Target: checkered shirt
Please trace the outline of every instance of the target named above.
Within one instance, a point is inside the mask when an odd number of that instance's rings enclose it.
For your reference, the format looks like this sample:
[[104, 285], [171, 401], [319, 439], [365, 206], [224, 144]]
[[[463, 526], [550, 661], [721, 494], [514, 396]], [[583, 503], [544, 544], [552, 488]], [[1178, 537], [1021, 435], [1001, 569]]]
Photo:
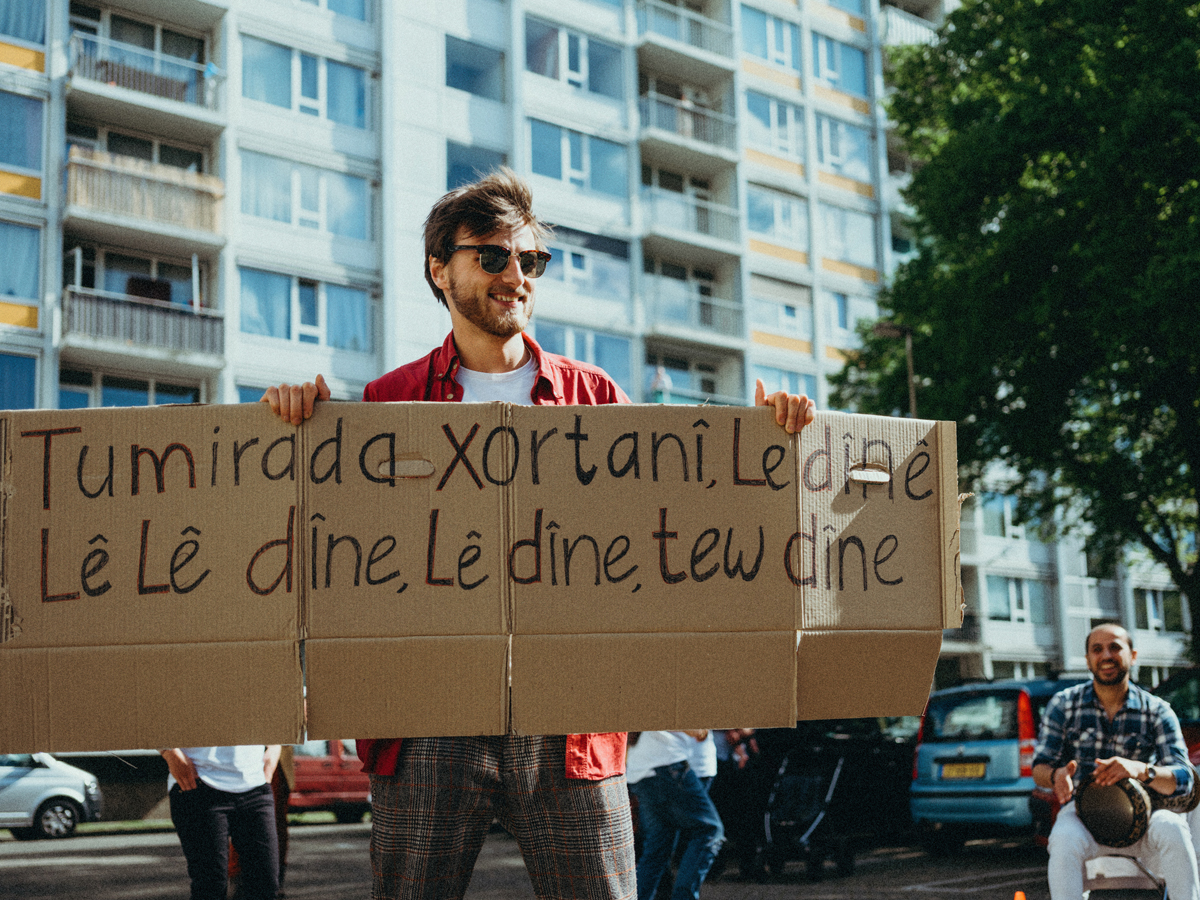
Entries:
[[1096, 696], [1092, 681], [1062, 690], [1050, 699], [1044, 715], [1033, 765], [1044, 763], [1057, 768], [1074, 759], [1079, 766], [1078, 777], [1090, 774], [1095, 769], [1095, 760], [1115, 757], [1150, 763], [1174, 772], [1177, 788], [1172, 796], [1181, 796], [1191, 790], [1193, 776], [1187, 764], [1188, 754], [1177, 717], [1167, 702], [1130, 683], [1124, 705], [1110, 721]]

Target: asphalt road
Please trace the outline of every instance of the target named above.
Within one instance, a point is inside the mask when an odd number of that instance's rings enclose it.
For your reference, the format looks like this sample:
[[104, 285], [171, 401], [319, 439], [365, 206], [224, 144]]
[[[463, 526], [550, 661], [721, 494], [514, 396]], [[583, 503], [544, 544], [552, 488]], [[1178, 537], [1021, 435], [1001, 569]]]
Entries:
[[[1044, 851], [1024, 842], [971, 841], [957, 857], [934, 858], [915, 847], [885, 846], [859, 852], [855, 874], [839, 878], [830, 864], [825, 879], [811, 883], [801, 863], [789, 863], [782, 876], [765, 883], [740, 881], [735, 867], [703, 886], [703, 900], [858, 900], [918, 900], [960, 898], [972, 900], [1013, 900], [1015, 891], [1023, 890], [1028, 900], [1048, 900]], [[45, 900], [76, 896], [93, 900], [186, 900], [188, 893], [185, 867], [176, 836], [170, 831], [153, 833], [111, 833], [83, 835], [60, 841], [20, 842], [0, 838], [0, 899]], [[285, 889], [287, 898], [368, 898], [370, 877], [367, 856], [369, 825], [293, 824]], [[473, 900], [531, 900], [533, 892], [516, 844], [506, 833], [494, 832], [487, 840], [467, 896]]]

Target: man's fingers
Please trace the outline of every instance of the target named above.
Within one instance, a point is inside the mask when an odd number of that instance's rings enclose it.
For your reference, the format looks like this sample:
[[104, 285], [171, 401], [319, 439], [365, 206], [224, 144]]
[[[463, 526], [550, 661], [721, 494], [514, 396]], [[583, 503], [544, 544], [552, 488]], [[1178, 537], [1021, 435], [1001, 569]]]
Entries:
[[765, 387], [762, 379], [756, 379], [755, 398], [755, 406], [760, 406], [765, 405], [765, 398], [766, 396]]

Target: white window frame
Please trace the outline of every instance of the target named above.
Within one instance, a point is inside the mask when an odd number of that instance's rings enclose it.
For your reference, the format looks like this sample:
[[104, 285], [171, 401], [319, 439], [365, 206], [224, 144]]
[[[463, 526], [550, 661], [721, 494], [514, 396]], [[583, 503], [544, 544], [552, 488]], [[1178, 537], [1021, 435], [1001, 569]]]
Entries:
[[768, 129], [770, 136], [768, 146], [756, 148], [803, 163], [805, 155], [804, 112], [801, 107], [780, 98], [759, 91], [747, 90], [747, 116], [749, 95], [755, 94], [768, 100]]
[[[594, 136], [538, 118], [539, 122], [558, 129], [560, 134], [560, 165], [562, 172], [561, 180], [564, 184], [604, 196], [616, 196], [597, 189], [591, 185], [591, 143]], [[573, 168], [571, 140], [578, 139], [580, 148], [580, 168]], [[533, 118], [527, 118], [527, 133], [528, 146], [532, 147], [532, 126]], [[628, 160], [628, 146], [614, 141], [608, 141], [624, 148]], [[594, 138], [598, 140], [605, 140], [601, 138]], [[544, 175], [540, 177], [552, 177]]]
[[[331, 58], [299, 49], [269, 38], [242, 31], [241, 39], [249, 38], [283, 47], [290, 51], [291, 112], [308, 118], [318, 118], [335, 126], [369, 133], [374, 130], [373, 74], [371, 70], [353, 61]], [[362, 73], [364, 88], [364, 112], [362, 128], [337, 122], [328, 116], [328, 83], [327, 66], [331, 62], [355, 69]], [[306, 56], [317, 61], [317, 98], [310, 98], [303, 96], [303, 60]], [[263, 104], [277, 110], [284, 108], [259, 100], [248, 98], [242, 93], [241, 99]]]
[[[810, 242], [808, 223], [808, 199], [797, 195], [785, 194], [779, 191], [750, 183], [747, 187], [748, 192], [771, 199], [773, 208], [773, 222], [771, 232], [765, 236], [781, 243], [808, 251]], [[790, 228], [784, 228], [785, 210], [792, 224]], [[755, 235], [762, 232], [750, 232]]]
[[[593, 94], [597, 93], [589, 89], [590, 73], [590, 42], [594, 40], [611, 47], [620, 50], [620, 45], [568, 27], [561, 23], [552, 21], [530, 14], [525, 19], [535, 19], [539, 24], [557, 30], [559, 73], [557, 78], [529, 70], [528, 57], [528, 46], [524, 48], [526, 72], [559, 81], [577, 90]], [[570, 51], [572, 42], [576, 42], [578, 49], [578, 69], [570, 69]]]
[[[802, 340], [810, 341], [814, 340], [814, 324], [813, 317], [814, 307], [811, 287], [799, 284], [752, 274], [750, 280], [749, 293], [752, 306], [751, 315], [752, 325], [766, 328], [777, 333], [795, 337]], [[799, 300], [792, 302], [782, 296], [755, 290], [757, 279], [776, 282], [796, 289], [800, 292], [807, 291], [807, 301]], [[755, 312], [759, 305], [768, 305], [777, 311], [774, 324], [765, 323], [758, 319]], [[790, 318], [794, 324], [788, 325], [788, 318], [783, 311], [791, 308], [795, 314]]]
[[869, 130], [845, 121], [839, 118], [818, 113], [816, 117], [818, 156], [818, 164], [821, 168], [840, 174], [849, 157], [843, 150], [847, 143], [844, 130], [855, 129], [864, 133], [867, 140], [867, 148], [865, 154], [865, 161], [868, 171], [868, 179], [873, 169], [870, 149], [871, 139]]

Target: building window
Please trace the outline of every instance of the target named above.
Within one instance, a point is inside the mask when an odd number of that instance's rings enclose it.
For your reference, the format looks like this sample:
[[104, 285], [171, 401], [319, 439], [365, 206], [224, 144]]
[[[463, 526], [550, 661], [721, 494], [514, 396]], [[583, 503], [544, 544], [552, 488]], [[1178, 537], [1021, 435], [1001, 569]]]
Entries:
[[35, 98], [0, 90], [0, 167], [25, 172], [40, 174], [42, 170], [43, 140], [43, 102]]
[[988, 615], [989, 620], [1031, 623], [1037, 625], [1050, 625], [1049, 591], [1045, 582], [1033, 579], [1012, 578], [989, 574], [986, 578], [987, 585]]
[[1185, 633], [1182, 594], [1177, 590], [1167, 590], [1135, 588], [1133, 592], [1136, 624], [1137, 629], [1160, 632]]
[[0, 298], [37, 302], [40, 296], [40, 231], [36, 228], [0, 220], [0, 257], [4, 262], [0, 267]]
[[775, 65], [785, 67], [798, 73], [801, 69], [799, 28], [796, 24], [776, 17], [754, 8], [742, 5], [741, 21], [744, 52]]
[[747, 114], [747, 138], [749, 145], [759, 150], [798, 161], [803, 161], [805, 154], [804, 115], [800, 107], [779, 99], [753, 91], [746, 91]]
[[256, 100], [360, 129], [368, 128], [368, 72], [358, 67], [304, 53], [278, 44], [243, 35], [242, 94], [246, 99]]
[[790, 394], [799, 394], [804, 395], [815, 401], [817, 397], [817, 379], [815, 375], [807, 373], [800, 373], [768, 366], [754, 365], [752, 370], [754, 379], [763, 381], [765, 390], [768, 395], [776, 391], [783, 390]]
[[812, 74], [818, 81], [833, 89], [862, 98], [868, 98], [866, 70], [866, 57], [864, 51], [813, 31], [812, 38], [813, 53], [812, 60]]
[[68, 148], [77, 146], [90, 150], [105, 151], [112, 154], [199, 173], [206, 172], [205, 155], [201, 149], [166, 142], [152, 137], [123, 132], [73, 119], [68, 119], [66, 127]]
[[266, 271], [242, 267], [239, 271], [241, 286], [241, 332], [302, 343], [320, 345], [361, 353], [372, 352], [372, 312], [369, 294], [365, 290], [319, 282]]
[[200, 403], [202, 394], [198, 385], [183, 385], [155, 379], [141, 379], [90, 371], [63, 368], [60, 372], [59, 409], [77, 409], [93, 407], [136, 407], [167, 404]]
[[809, 240], [808, 231], [808, 205], [805, 199], [797, 196], [751, 184], [747, 189], [747, 226], [750, 232], [767, 238], [774, 242], [807, 249]]
[[752, 322], [755, 327], [805, 340], [813, 340], [813, 314], [812, 291], [810, 287], [751, 274], [749, 287]]
[[504, 101], [504, 52], [460, 39], [448, 34], [445, 43], [446, 65], [446, 86], [465, 91], [484, 98], [500, 102]]
[[531, 72], [566, 83], [574, 87], [618, 100], [623, 99], [623, 70], [621, 49], [616, 45], [531, 17], [526, 17], [526, 69]]
[[983, 492], [980, 502], [983, 524], [983, 535], [993, 537], [1005, 537], [1015, 539], [1024, 539], [1027, 533], [1024, 525], [1015, 524], [1017, 517], [1017, 499], [994, 492]]
[[543, 277], [560, 282], [573, 292], [585, 296], [625, 303], [631, 296], [630, 279], [629, 246], [626, 242], [559, 226], [555, 228], [548, 247], [552, 257]]
[[686, 357], [672, 352], [660, 352], [647, 349], [643, 388], [647, 402], [687, 404], [699, 402], [716, 402], [726, 404], [734, 402], [729, 396], [719, 396], [718, 391], [721, 384], [718, 366], [713, 362]]
[[816, 117], [818, 166], [822, 169], [860, 182], [871, 183], [873, 170], [870, 132], [866, 129], [818, 113]]
[[488, 173], [505, 164], [506, 160], [504, 153], [484, 148], [467, 146], [447, 141], [447, 190], [452, 190], [460, 186], [474, 182]]
[[623, 145], [530, 118], [532, 169], [534, 173], [604, 194], [624, 198], [628, 195], [627, 151]]
[[860, 17], [864, 15], [864, 5], [863, 0], [825, 0], [829, 5], [848, 13]]
[[241, 151], [242, 213], [361, 240], [371, 239], [371, 200], [367, 179], [249, 151]]
[[819, 206], [822, 228], [823, 255], [830, 259], [848, 263], [869, 269], [875, 269], [877, 265], [875, 231], [875, 223], [872, 215], [822, 203]]
[[8, 410], [23, 409], [31, 409], [36, 407], [36, 360], [32, 357], [4, 353], [0, 353], [0, 409]]
[[28, 43], [41, 45], [45, 43], [45, 33], [46, 5], [45, 0], [4, 0], [0, 5], [0, 35], [17, 39]]
[[575, 326], [540, 320], [535, 325], [535, 338], [542, 350], [593, 364], [602, 368], [628, 395], [632, 389], [631, 360], [632, 343], [629, 338]]
[[367, 21], [368, 11], [367, 0], [301, 0], [301, 2], [327, 9], [331, 12], [360, 21]]

